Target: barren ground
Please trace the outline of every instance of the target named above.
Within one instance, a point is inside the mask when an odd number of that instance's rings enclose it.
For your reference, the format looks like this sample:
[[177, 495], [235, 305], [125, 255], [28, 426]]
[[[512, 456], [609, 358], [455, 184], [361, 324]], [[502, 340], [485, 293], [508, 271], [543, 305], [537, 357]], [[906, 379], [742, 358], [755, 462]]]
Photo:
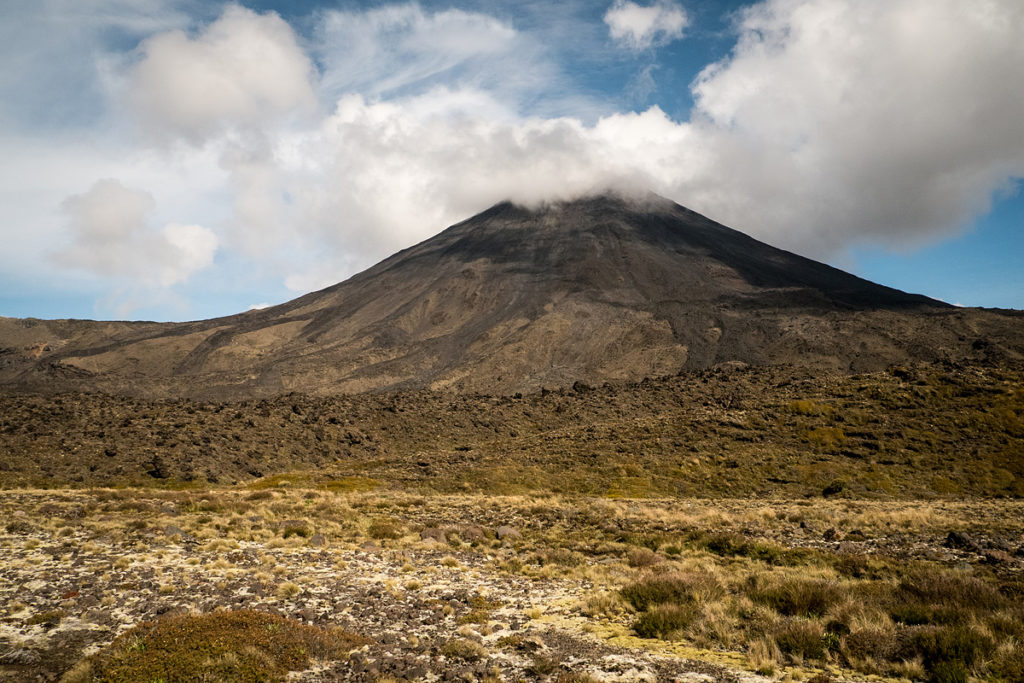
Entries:
[[[812, 500], [615, 500], [547, 495], [522, 497], [455, 496], [295, 489], [284, 486], [179, 492], [99, 489], [74, 491], [8, 490], [0, 496], [1, 531], [0, 596], [0, 680], [90, 680], [102, 670], [103, 648], [138, 623], [176, 614], [251, 609], [364, 636], [369, 642], [328, 659], [311, 659], [288, 680], [682, 680], [686, 681], [835, 680], [934, 676], [930, 650], [908, 644], [907, 659], [863, 652], [863, 634], [887, 628], [897, 640], [949, 621], [893, 618], [901, 603], [878, 597], [876, 605], [857, 605], [856, 591], [889, 588], [895, 596], [915, 576], [947, 577], [953, 586], [1007, 598], [983, 612], [959, 605], [992, 641], [985, 654], [965, 663], [965, 670], [978, 675], [1022, 659], [1004, 621], [1020, 617], [1024, 564], [1024, 503], [1019, 501], [911, 502]], [[680, 599], [704, 617], [652, 637], [639, 638], [637, 625], [647, 611], [630, 604], [628, 589], [654, 577], [697, 577], [707, 589], [694, 600]], [[767, 587], [808, 579], [839, 588], [819, 612], [798, 613], [761, 595]], [[805, 652], [786, 635], [793, 624], [821, 624], [817, 639], [836, 634], [822, 651]], [[776, 647], [757, 645], [771, 635]], [[212, 672], [225, 663], [205, 662]]]

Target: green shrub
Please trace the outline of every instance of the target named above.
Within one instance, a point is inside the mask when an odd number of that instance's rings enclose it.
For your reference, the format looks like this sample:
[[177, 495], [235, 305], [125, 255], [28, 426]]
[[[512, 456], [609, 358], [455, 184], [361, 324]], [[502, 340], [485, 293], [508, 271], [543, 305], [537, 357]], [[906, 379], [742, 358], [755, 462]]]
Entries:
[[585, 559], [581, 553], [564, 548], [557, 548], [546, 551], [543, 556], [543, 564], [554, 565], [569, 567], [574, 567], [582, 565]]
[[915, 651], [908, 641], [906, 630], [896, 631], [880, 628], [868, 628], [854, 631], [841, 638], [840, 650], [849, 665], [859, 661], [869, 660], [894, 662], [912, 659], [915, 655]]
[[28, 625], [43, 625], [50, 628], [58, 625], [65, 615], [62, 610], [51, 610], [38, 613], [28, 618], [25, 622]]
[[621, 589], [621, 596], [637, 610], [644, 610], [652, 606], [662, 604], [684, 604], [707, 600], [721, 595], [723, 590], [716, 578], [710, 575], [698, 574], [672, 573], [648, 576]]
[[916, 634], [913, 643], [923, 659], [926, 670], [930, 673], [933, 681], [951, 682], [956, 681], [966, 681], [970, 668], [978, 661], [992, 653], [994, 645], [989, 638], [967, 627], [957, 626], [953, 627], [933, 627], [923, 629]]
[[725, 557], [747, 557], [775, 565], [790, 564], [789, 551], [782, 547], [774, 544], [752, 541], [739, 534], [733, 533], [716, 533], [705, 537], [698, 543], [710, 552]]
[[819, 617], [824, 615], [830, 607], [840, 601], [842, 597], [841, 592], [834, 582], [817, 579], [795, 579], [791, 578], [760, 588], [750, 591], [749, 596], [755, 601], [768, 606], [780, 613], [787, 616]]
[[540, 655], [534, 655], [531, 662], [526, 671], [533, 676], [544, 679], [556, 673], [560, 667], [560, 663], [558, 659], [553, 658]]
[[366, 533], [372, 538], [377, 540], [394, 539], [399, 539], [402, 535], [402, 527], [400, 522], [396, 520], [388, 518], [380, 518], [373, 521], [368, 528]]
[[322, 486], [326, 490], [337, 493], [362, 492], [368, 492], [380, 486], [381, 482], [375, 479], [353, 476], [351, 476], [325, 482]]
[[775, 630], [774, 637], [779, 648], [783, 653], [809, 660], [820, 660], [824, 658], [826, 653], [826, 633], [821, 623], [815, 621], [793, 620], [784, 623]]
[[627, 553], [627, 561], [630, 566], [636, 568], [649, 567], [662, 561], [663, 559], [659, 554], [648, 548], [644, 547], [630, 549]]
[[223, 680], [242, 681], [276, 681], [285, 679], [287, 672], [305, 669], [311, 658], [331, 660], [342, 658], [352, 649], [369, 641], [339, 629], [326, 629], [305, 625], [297, 621], [266, 613], [244, 610], [197, 615], [175, 615], [152, 622], [144, 622], [118, 637], [105, 649], [91, 658], [93, 680], [108, 683], [144, 681]]
[[294, 520], [284, 523], [281, 527], [282, 536], [286, 539], [292, 536], [298, 536], [304, 538], [309, 538], [312, 534], [312, 529], [303, 521]]
[[960, 609], [996, 609], [1006, 604], [1006, 598], [1000, 594], [997, 588], [974, 576], [965, 576], [939, 569], [917, 571], [905, 577], [898, 586], [896, 597], [898, 601], [907, 604], [921, 604], [933, 606], [948, 606]]
[[479, 643], [470, 640], [459, 638], [447, 641], [441, 649], [441, 654], [452, 659], [458, 659], [468, 661], [476, 661], [484, 658], [487, 654], [487, 650]]
[[687, 627], [694, 621], [698, 614], [698, 610], [693, 605], [661, 604], [652, 607], [637, 618], [633, 626], [635, 632], [642, 638], [656, 638], [667, 639], [674, 636]]
[[789, 407], [794, 414], [801, 415], [818, 415], [822, 414], [831, 415], [835, 410], [833, 406], [815, 401], [810, 399], [798, 399], [790, 402]]

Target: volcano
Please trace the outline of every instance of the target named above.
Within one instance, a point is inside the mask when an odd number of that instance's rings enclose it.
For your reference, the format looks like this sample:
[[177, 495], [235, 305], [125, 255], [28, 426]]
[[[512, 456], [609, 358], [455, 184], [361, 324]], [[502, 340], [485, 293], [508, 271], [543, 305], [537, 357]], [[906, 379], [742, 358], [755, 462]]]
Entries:
[[864, 372], [913, 361], [1024, 357], [1024, 320], [1019, 312], [955, 308], [936, 300], [875, 284], [837, 269], [763, 243], [662, 198], [627, 199], [607, 195], [531, 208], [501, 203], [338, 284], [278, 306], [222, 318], [186, 323], [145, 323], [0, 319], [0, 385], [7, 391], [46, 392], [88, 390], [152, 397], [251, 398], [294, 392], [328, 394], [413, 389], [504, 394], [572, 384], [629, 381], [728, 364], [790, 364], [813, 371]]

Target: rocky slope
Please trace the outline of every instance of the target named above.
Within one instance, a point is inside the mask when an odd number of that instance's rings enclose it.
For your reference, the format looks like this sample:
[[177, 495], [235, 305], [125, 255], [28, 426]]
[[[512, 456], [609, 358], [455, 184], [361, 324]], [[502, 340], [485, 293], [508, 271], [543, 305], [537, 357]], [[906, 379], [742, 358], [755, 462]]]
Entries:
[[567, 492], [603, 496], [751, 496], [921, 498], [956, 495], [1024, 497], [1024, 368], [934, 366], [858, 375], [811, 377], [776, 367], [705, 371], [623, 385], [538, 392], [520, 397], [457, 396], [428, 391], [334, 397], [290, 395], [270, 400], [236, 402], [158, 401], [88, 394], [0, 397], [0, 486], [140, 485], [178, 488], [263, 480], [294, 485], [318, 483], [334, 490], [360, 490], [377, 486], [429, 492], [503, 494]]
[[101, 391], [149, 397], [244, 398], [294, 392], [325, 394], [417, 388], [507, 394], [582, 381], [592, 384], [669, 374], [734, 361], [755, 364], [795, 363], [815, 370], [868, 371], [907, 361], [1024, 357], [1024, 317], [1018, 312], [957, 309], [931, 299], [876, 285], [825, 265], [764, 244], [653, 195], [642, 202], [603, 196], [530, 210], [505, 203], [496, 206], [341, 283], [275, 307], [219, 319], [173, 324], [0, 319], [0, 385], [8, 391]]

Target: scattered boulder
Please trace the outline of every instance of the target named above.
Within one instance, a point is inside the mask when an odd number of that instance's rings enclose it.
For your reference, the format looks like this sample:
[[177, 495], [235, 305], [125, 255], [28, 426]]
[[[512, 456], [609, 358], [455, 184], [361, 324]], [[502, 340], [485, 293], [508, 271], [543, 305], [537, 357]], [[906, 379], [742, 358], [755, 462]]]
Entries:
[[164, 535], [169, 537], [178, 536], [182, 542], [191, 543], [197, 542], [196, 541], [195, 537], [186, 531], [175, 525], [171, 524], [164, 527]]
[[975, 542], [965, 534], [954, 531], [950, 531], [943, 545], [948, 548], [973, 552], [979, 552], [979, 547]]
[[1012, 556], [1003, 550], [993, 549], [992, 550], [988, 550], [983, 553], [983, 559], [987, 564], [1000, 565], [1011, 564], [1013, 560]]
[[446, 532], [442, 529], [434, 527], [423, 529], [420, 533], [420, 537], [422, 541], [439, 543], [443, 544], [447, 542], [447, 537]]
[[505, 525], [495, 528], [495, 534], [499, 540], [515, 540], [522, 539], [522, 535], [518, 530], [510, 526]]

